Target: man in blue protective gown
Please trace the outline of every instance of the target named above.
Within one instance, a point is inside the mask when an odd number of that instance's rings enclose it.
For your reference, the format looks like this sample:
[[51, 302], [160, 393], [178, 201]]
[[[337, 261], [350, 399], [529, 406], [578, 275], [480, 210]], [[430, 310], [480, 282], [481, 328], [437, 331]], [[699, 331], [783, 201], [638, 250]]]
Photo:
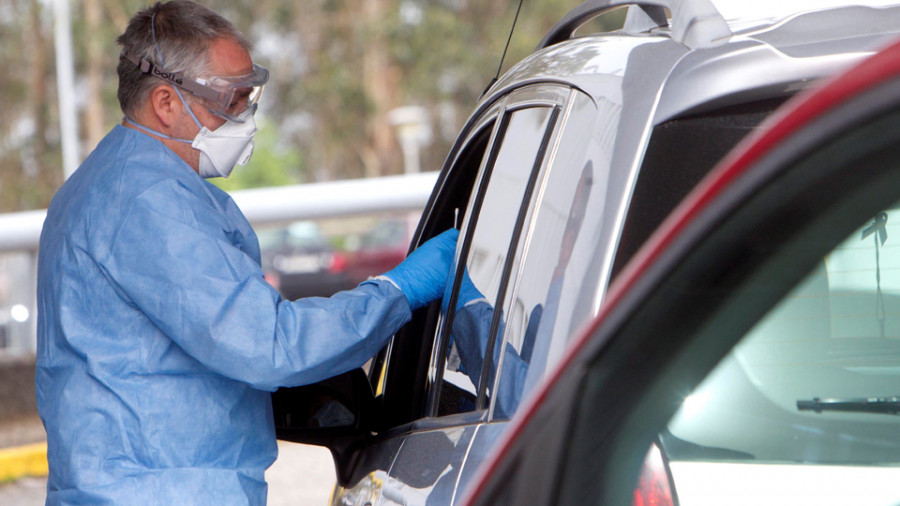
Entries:
[[452, 229], [427, 242], [393, 270], [333, 297], [286, 301], [264, 280], [256, 235], [230, 198], [203, 178], [228, 175], [236, 163], [245, 163], [252, 148], [256, 102], [269, 73], [250, 59], [250, 44], [229, 22], [198, 4], [179, 0], [139, 11], [120, 38], [119, 99], [125, 118], [104, 139], [53, 198], [41, 237], [38, 280], [39, 318], [36, 381], [38, 408], [47, 431], [49, 467], [47, 504], [265, 504], [267, 489], [263, 472], [275, 461], [277, 451], [269, 393], [279, 387], [312, 383], [360, 366], [380, 349], [416, 309], [441, 296], [457, 236]]

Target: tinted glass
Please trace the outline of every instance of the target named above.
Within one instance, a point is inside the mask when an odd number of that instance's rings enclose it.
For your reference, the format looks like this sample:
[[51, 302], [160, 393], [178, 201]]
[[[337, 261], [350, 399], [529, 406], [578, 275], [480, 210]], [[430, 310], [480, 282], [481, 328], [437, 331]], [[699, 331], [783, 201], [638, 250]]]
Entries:
[[655, 127], [651, 136], [634, 191], [615, 258], [613, 277], [617, 275], [643, 243], [677, 205], [715, 165], [741, 140], [751, 132], [783, 102], [784, 97], [733, 106], [701, 115], [673, 119]]
[[464, 274], [454, 310], [447, 313], [447, 326], [450, 330], [449, 349], [443, 364], [443, 381], [438, 413], [447, 414], [473, 410], [476, 406], [477, 388], [481, 380], [484, 357], [496, 331], [494, 309], [504, 281], [508, 252], [528, 190], [533, 183], [532, 174], [539, 166], [538, 155], [545, 143], [545, 138], [553, 109], [548, 107], [521, 109], [512, 113], [493, 165], [485, 168], [483, 200], [474, 207], [477, 217], [469, 222], [474, 230], [464, 232], [469, 237]]

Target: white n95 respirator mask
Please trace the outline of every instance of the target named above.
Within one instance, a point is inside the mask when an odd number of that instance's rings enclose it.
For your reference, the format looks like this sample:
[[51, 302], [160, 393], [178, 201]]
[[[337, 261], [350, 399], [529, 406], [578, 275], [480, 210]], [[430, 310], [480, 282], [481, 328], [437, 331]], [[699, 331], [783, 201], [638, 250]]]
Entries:
[[244, 111], [235, 121], [230, 119], [216, 129], [211, 131], [203, 125], [193, 140], [192, 147], [200, 151], [200, 155], [198, 171], [200, 176], [204, 178], [219, 177], [229, 177], [236, 164], [246, 165], [252, 154], [254, 146], [253, 138], [257, 130], [254, 119], [255, 105], [254, 106]]
[[201, 124], [185, 102], [188, 111], [200, 130], [193, 140], [181, 139], [169, 136], [139, 124], [126, 117], [126, 121], [141, 130], [164, 138], [190, 144], [194, 148], [200, 151], [198, 173], [202, 178], [222, 177], [227, 178], [233, 170], [236, 164], [244, 165], [249, 161], [254, 147], [253, 138], [257, 130], [254, 118], [254, 114], [257, 108], [255, 104], [246, 110], [234, 119], [226, 119], [225, 123], [211, 131]]
[[[239, 76], [216, 76], [200, 78], [191, 78], [178, 71], [173, 71], [165, 68], [162, 55], [156, 41], [155, 12], [151, 24], [158, 65], [146, 57], [140, 57], [125, 49], [119, 56], [139, 67], [142, 72], [159, 78], [171, 85], [189, 114], [200, 130], [193, 140], [174, 138], [138, 124], [126, 116], [126, 121], [138, 128], [154, 135], [188, 144], [201, 152], [197, 172], [202, 178], [219, 177], [228, 177], [236, 164], [245, 165], [253, 153], [253, 138], [257, 130], [254, 118], [260, 96], [269, 76], [268, 70], [255, 64], [249, 73]], [[201, 124], [179, 89], [184, 89], [202, 101], [211, 113], [226, 120], [224, 124], [212, 131]]]

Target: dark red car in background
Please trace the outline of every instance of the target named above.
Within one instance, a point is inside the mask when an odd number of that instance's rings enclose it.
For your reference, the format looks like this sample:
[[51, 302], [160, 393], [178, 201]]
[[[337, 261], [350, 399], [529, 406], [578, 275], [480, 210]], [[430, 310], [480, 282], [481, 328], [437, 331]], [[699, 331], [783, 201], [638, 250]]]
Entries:
[[261, 264], [267, 280], [287, 299], [292, 300], [304, 297], [315, 296], [327, 297], [347, 287], [347, 255], [331, 245], [321, 231], [319, 225], [313, 221], [298, 221], [285, 226], [264, 228], [257, 231], [261, 252]]
[[372, 276], [381, 274], [393, 268], [406, 258], [416, 228], [422, 212], [391, 215], [381, 218], [372, 228], [360, 237], [358, 244], [347, 253], [346, 280], [348, 286], [352, 287]]

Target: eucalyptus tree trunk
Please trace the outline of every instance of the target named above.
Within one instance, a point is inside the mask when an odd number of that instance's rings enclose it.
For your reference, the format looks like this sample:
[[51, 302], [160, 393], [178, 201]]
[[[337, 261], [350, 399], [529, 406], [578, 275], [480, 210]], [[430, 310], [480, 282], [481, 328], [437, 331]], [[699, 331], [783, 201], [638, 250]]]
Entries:
[[363, 0], [364, 27], [369, 28], [363, 51], [363, 86], [371, 105], [371, 111], [365, 124], [368, 141], [363, 157], [365, 177], [375, 177], [398, 172], [390, 167], [398, 161], [396, 154], [398, 148], [393, 130], [388, 121], [388, 112], [398, 105], [398, 97], [400, 86], [400, 77], [390, 63], [386, 38], [371, 28], [381, 25], [386, 14], [387, 0]]
[[29, 81], [27, 102], [29, 109], [29, 116], [34, 120], [34, 135], [32, 141], [33, 156], [38, 160], [42, 159], [47, 150], [46, 134], [49, 121], [49, 101], [47, 95], [47, 83], [49, 76], [47, 70], [47, 64], [49, 57], [49, 42], [46, 36], [42, 20], [42, 6], [40, 0], [30, 0], [28, 27], [24, 36], [27, 43], [32, 49], [28, 69]]
[[[97, 36], [91, 36], [86, 39], [86, 101], [84, 113], [84, 124], [86, 135], [87, 152], [92, 150], [99, 142], [105, 134], [106, 128], [104, 124], [104, 108], [102, 92], [103, 87], [104, 63], [103, 57], [104, 51], [104, 42], [102, 38]], [[98, 34], [102, 32], [102, 9], [99, 0], [82, 0], [86, 30], [86, 34]]]

